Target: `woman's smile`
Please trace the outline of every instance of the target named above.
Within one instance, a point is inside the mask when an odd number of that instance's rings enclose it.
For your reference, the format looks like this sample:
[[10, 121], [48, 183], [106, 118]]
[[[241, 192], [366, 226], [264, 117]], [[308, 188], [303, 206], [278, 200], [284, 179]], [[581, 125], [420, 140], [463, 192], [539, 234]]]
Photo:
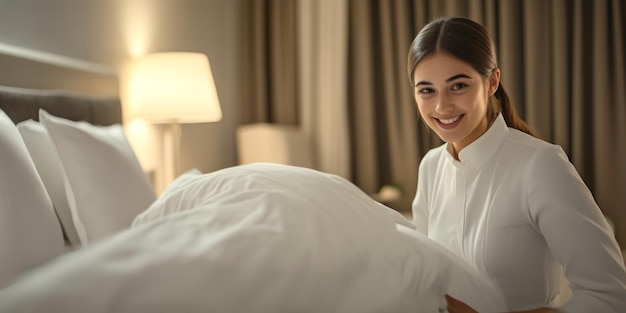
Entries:
[[437, 122], [438, 126], [446, 130], [450, 130], [456, 128], [461, 122], [464, 116], [464, 114], [463, 114], [455, 116], [449, 117], [432, 118]]

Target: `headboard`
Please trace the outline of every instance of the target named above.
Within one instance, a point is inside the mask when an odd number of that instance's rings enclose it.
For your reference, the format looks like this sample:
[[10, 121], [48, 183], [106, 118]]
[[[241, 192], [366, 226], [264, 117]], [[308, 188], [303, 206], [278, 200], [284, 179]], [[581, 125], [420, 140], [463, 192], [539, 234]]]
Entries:
[[83, 120], [93, 124], [108, 125], [122, 122], [122, 112], [121, 103], [118, 93], [118, 78], [115, 70], [104, 65], [53, 55], [21, 49], [17, 49], [19, 55], [3, 46], [0, 50], [0, 102], [0, 108], [16, 123], [29, 119], [38, 120], [38, 114], [40, 107], [53, 115], [72, 120]]
[[38, 120], [38, 115], [39, 109], [43, 109], [53, 115], [76, 121], [83, 120], [93, 124], [106, 125], [121, 123], [122, 119], [121, 104], [118, 97], [114, 97], [92, 96], [75, 92], [59, 90], [41, 90], [0, 86], [0, 107], [16, 124], [27, 119], [31, 119]]

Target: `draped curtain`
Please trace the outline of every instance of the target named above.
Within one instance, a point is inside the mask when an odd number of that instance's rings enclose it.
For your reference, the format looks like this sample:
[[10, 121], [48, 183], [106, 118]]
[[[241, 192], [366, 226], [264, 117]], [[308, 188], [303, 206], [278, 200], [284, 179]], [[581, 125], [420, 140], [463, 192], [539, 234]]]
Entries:
[[347, 122], [347, 88], [348, 84], [346, 62], [348, 58], [347, 47], [347, 14], [348, 4], [347, 0], [298, 0], [298, 64], [300, 65], [298, 75], [299, 86], [300, 124], [305, 134], [309, 136], [313, 145], [312, 149], [316, 154], [312, 156], [317, 169], [326, 172], [332, 173], [351, 179], [350, 163], [349, 126]]
[[239, 58], [241, 64], [240, 83], [240, 123], [244, 124], [261, 122], [294, 125], [298, 125], [298, 81], [297, 52], [296, 1], [290, 0], [241, 0], [241, 52]]
[[[594, 195], [603, 212], [615, 223], [619, 242], [626, 246], [626, 207], [619, 197], [626, 188], [626, 4], [620, 0], [341, 0], [333, 19], [336, 29], [329, 30], [317, 1], [310, 0], [251, 1], [242, 0], [257, 13], [261, 3], [295, 3], [312, 8], [320, 22], [307, 24], [306, 32], [296, 31], [295, 55], [297, 68], [290, 59], [273, 64], [257, 65], [258, 86], [243, 86], [242, 92], [252, 94], [260, 90], [276, 92], [272, 85], [281, 83], [262, 73], [262, 66], [284, 66], [287, 73], [300, 84], [299, 91], [308, 88], [309, 97], [324, 97], [327, 90], [319, 88], [319, 84], [338, 86], [331, 101], [305, 101], [301, 95], [290, 96], [299, 99], [289, 104], [299, 124], [307, 124], [307, 118], [300, 112], [316, 112], [317, 126], [327, 119], [338, 136], [320, 136], [319, 127], [310, 127], [312, 137], [317, 138], [318, 146], [341, 147], [334, 156], [326, 157], [326, 169], [342, 168], [342, 174], [368, 193], [376, 192], [383, 185], [396, 185], [404, 192], [401, 199], [388, 205], [402, 211], [409, 210], [416, 186], [417, 167], [420, 159], [427, 150], [442, 143], [419, 121], [406, 71], [406, 60], [409, 45], [421, 27], [434, 17], [445, 15], [467, 16], [480, 22], [490, 31], [496, 43], [503, 84], [521, 115], [545, 140], [562, 146]], [[324, 41], [335, 54], [345, 53], [344, 57], [333, 55], [335, 62], [317, 62], [315, 70], [304, 70], [303, 66], [311, 62], [310, 53], [322, 53], [319, 47]], [[268, 34], [258, 34], [244, 40], [259, 42], [260, 46], [277, 44], [266, 39]], [[268, 110], [246, 102], [244, 110]], [[330, 105], [334, 110], [320, 110], [319, 105]], [[261, 62], [268, 61], [257, 56], [249, 59]], [[342, 166], [332, 167], [333, 162], [344, 162]], [[250, 54], [264, 53], [262, 48]], [[306, 16], [300, 8], [299, 17]]]

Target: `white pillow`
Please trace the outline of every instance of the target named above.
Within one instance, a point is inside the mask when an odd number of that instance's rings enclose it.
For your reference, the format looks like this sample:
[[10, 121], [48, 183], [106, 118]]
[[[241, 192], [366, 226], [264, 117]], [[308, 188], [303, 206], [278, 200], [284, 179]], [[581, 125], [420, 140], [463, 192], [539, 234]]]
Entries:
[[74, 225], [73, 219], [66, 195], [64, 184], [65, 176], [60, 159], [50, 138], [44, 126], [35, 120], [30, 119], [18, 123], [17, 127], [25, 143], [31, 157], [51, 199], [68, 241], [71, 246], [80, 246], [80, 241]]
[[318, 313], [443, 312], [445, 292], [465, 301], [481, 312], [505, 311], [502, 299], [472, 268], [446, 249], [413, 230], [411, 223], [400, 214], [376, 202], [348, 181], [336, 176], [307, 169], [275, 164], [249, 164], [200, 175], [189, 175], [176, 188], [169, 188], [149, 210], [156, 214], [135, 223], [134, 227], [98, 244], [68, 255], [0, 293], [0, 310], [25, 313], [47, 311], [71, 313], [85, 312], [96, 313], [175, 312], [184, 308], [184, 312], [245, 312], [266, 313], [287, 312]]
[[74, 223], [82, 244], [85, 245], [109, 236], [129, 227], [135, 216], [146, 209], [157, 197], [135, 154], [127, 140], [121, 125], [101, 126], [93, 125], [83, 121], [77, 122], [53, 116], [40, 109], [39, 119], [48, 132], [62, 163], [66, 179], [66, 192]]
[[31, 268], [41, 264], [65, 251], [61, 228], [48, 195], [16, 127], [12, 121], [4, 112], [0, 110], [0, 235], [0, 289], [6, 285], [15, 278]]

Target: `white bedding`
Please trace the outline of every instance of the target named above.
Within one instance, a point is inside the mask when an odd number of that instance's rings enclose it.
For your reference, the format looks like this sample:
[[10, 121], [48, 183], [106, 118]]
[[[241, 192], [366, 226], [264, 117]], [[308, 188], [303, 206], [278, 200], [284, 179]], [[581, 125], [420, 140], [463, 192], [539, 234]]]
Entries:
[[187, 173], [174, 182], [150, 208], [136, 218], [133, 227], [87, 247], [63, 256], [23, 277], [16, 283], [0, 292], [0, 312], [63, 312], [67, 313], [142, 312], [359, 312], [445, 312], [444, 294], [448, 293], [466, 302], [481, 312], [498, 312], [506, 309], [500, 296], [474, 270], [443, 248], [412, 230], [411, 223], [400, 214], [374, 201], [349, 182], [339, 177], [308, 169], [283, 165], [258, 163], [230, 168], [207, 174]]

